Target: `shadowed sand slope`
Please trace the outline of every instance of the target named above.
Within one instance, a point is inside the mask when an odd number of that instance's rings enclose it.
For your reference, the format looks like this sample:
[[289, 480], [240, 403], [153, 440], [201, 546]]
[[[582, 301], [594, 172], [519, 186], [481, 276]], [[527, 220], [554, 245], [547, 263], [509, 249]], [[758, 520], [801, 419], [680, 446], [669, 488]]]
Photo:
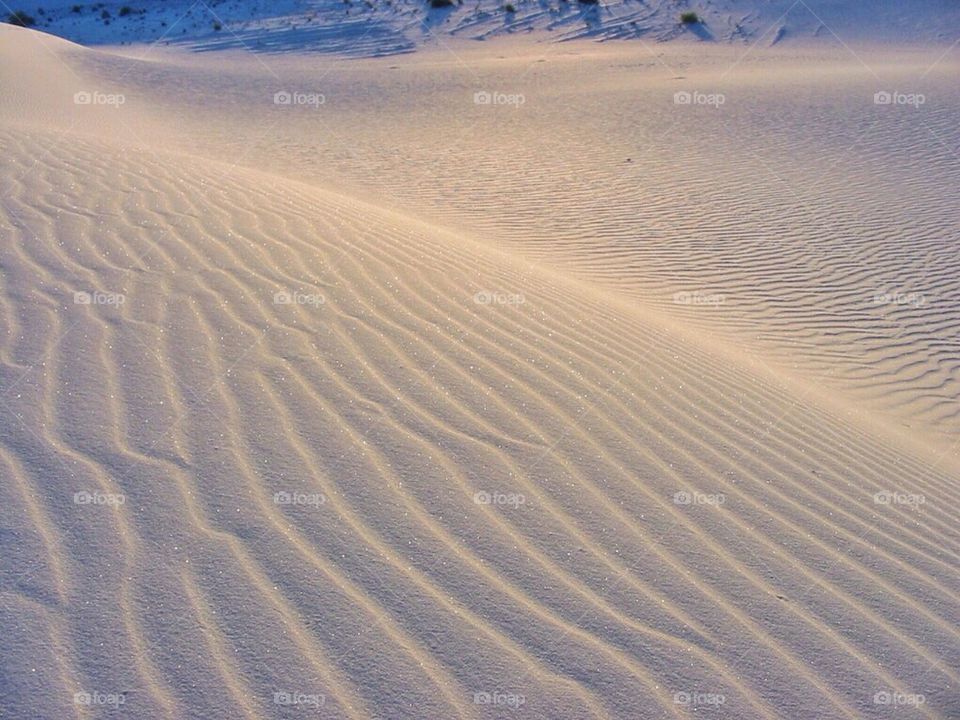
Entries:
[[[748, 363], [722, 342], [677, 330], [668, 316], [613, 292], [403, 214], [299, 181], [154, 147], [126, 146], [92, 120], [79, 127], [60, 117], [43, 93], [56, 94], [73, 58], [58, 45], [23, 58], [16, 107], [0, 124], [2, 211], [0, 215], [0, 539], [3, 543], [1, 665], [4, 717], [99, 717], [114, 706], [135, 718], [733, 718], [887, 718], [893, 703], [923, 697], [905, 709], [917, 718], [955, 718], [960, 667], [960, 489], [951, 467], [807, 397], [801, 383]], [[50, 87], [29, 92], [37, 72], [50, 72]]]
[[[88, 45], [116, 45], [134, 43], [177, 44], [204, 52], [229, 48], [267, 55], [285, 52], [333, 53], [369, 56], [402, 53], [424, 46], [442, 46], [454, 38], [490, 39], [520, 34], [541, 42], [588, 38], [598, 41], [639, 37], [653, 42], [675, 40], [690, 42], [771, 45], [794, 41], [839, 44], [838, 36], [885, 40], [889, 42], [952, 42], [960, 22], [960, 11], [951, 0], [873, 0], [869, 5], [855, 0], [719, 0], [689, 5], [671, 0], [610, 0], [594, 4], [552, 0], [516, 0], [509, 12], [502, 0], [476, 0], [435, 7], [421, 0], [223, 0], [204, 4], [187, 0], [142, 0], [134, 6], [110, 2], [83, 5], [67, 0], [49, 0], [33, 19], [39, 29]], [[684, 10], [698, 10], [698, 23], [681, 23], [680, 16]]]

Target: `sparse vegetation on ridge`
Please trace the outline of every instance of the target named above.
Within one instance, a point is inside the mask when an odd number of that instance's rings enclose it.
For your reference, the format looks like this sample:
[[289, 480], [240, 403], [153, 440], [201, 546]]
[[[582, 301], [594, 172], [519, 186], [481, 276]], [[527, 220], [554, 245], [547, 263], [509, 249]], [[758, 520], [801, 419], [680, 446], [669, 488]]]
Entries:
[[23, 27], [30, 27], [36, 24], [36, 19], [29, 15], [25, 11], [19, 10], [10, 13], [7, 18], [7, 23]]

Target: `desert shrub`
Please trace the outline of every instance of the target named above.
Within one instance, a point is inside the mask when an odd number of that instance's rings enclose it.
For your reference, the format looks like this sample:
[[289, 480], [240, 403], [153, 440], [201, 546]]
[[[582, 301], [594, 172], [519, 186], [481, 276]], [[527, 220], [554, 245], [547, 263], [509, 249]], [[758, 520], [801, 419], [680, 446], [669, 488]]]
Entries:
[[131, 14], [133, 11], [130, 6], [122, 6], [119, 10], [118, 14], [121, 18]]
[[454, 5], [453, 0], [430, 0], [430, 8], [441, 8], [450, 7]]
[[516, 11], [516, 7], [511, 3], [507, 3], [504, 7], [504, 11], [508, 13], [515, 13]]
[[695, 24], [700, 22], [700, 18], [696, 12], [688, 11], [681, 14], [680, 19], [682, 24]]
[[71, 9], [72, 13], [78, 14], [82, 11], [83, 7], [82, 5], [73, 5]]
[[35, 25], [36, 20], [21, 9], [20, 11], [14, 11], [8, 15], [7, 23], [23, 27], [29, 27]]

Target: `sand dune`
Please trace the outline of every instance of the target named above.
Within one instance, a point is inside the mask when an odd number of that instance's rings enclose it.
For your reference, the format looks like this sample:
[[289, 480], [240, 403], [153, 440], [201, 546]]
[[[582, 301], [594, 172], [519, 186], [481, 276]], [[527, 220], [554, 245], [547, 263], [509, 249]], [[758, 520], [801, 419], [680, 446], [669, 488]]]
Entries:
[[[628, 39], [765, 46], [814, 42], [837, 46], [855, 39], [901, 44], [905, 42], [952, 43], [960, 17], [956, 4], [945, 0], [876, 0], [868, 5], [840, 0], [712, 0], [702, 3], [683, 3], [672, 0], [608, 0], [602, 3], [571, 0], [476, 0], [435, 5], [421, 0], [220, 0], [206, 4], [187, 0], [142, 0], [134, 6], [115, 1], [80, 5], [71, 0], [53, 0], [27, 13], [37, 28], [86, 45], [164, 44], [200, 51], [244, 50], [268, 56], [294, 51], [329, 55], [378, 56], [405, 53], [424, 47], [444, 47], [452, 39], [486, 40], [522, 36], [529, 42], [546, 43], [589, 38], [600, 41]], [[681, 23], [681, 13], [695, 11], [700, 22]]]
[[[815, 380], [817, 361], [856, 375], [834, 356], [850, 346], [831, 319], [851, 316], [876, 278], [852, 264], [857, 256], [907, 282], [917, 261], [947, 297], [954, 259], [929, 214], [853, 244], [843, 225], [872, 177], [839, 198], [833, 235], [817, 216], [777, 219], [787, 234], [773, 250], [762, 245], [762, 219], [746, 234], [737, 220], [750, 212], [716, 210], [700, 230], [715, 241], [694, 247], [674, 201], [642, 226], [665, 232], [670, 217], [681, 240], [646, 244], [600, 235], [625, 207], [583, 206], [583, 193], [538, 212], [542, 194], [482, 219], [465, 198], [442, 208], [430, 191], [401, 191], [402, 176], [381, 168], [382, 194], [374, 203], [361, 183], [374, 155], [361, 142], [368, 128], [337, 124], [359, 149], [350, 170], [289, 160], [298, 149], [277, 135], [238, 164], [223, 151], [233, 140], [190, 134], [191, 122], [163, 130], [171, 106], [145, 94], [144, 79], [113, 71], [127, 62], [1, 27], [3, 80], [10, 93], [0, 123], [3, 159], [0, 261], [0, 452], [3, 555], [2, 714], [7, 717], [101, 717], [112, 709], [139, 718], [333, 717], [358, 718], [817, 718], [956, 717], [960, 676], [960, 540], [956, 465], [934, 429], [956, 420], [955, 305], [939, 304], [933, 316], [907, 307], [894, 317], [907, 328], [893, 343], [880, 323], [865, 350], [872, 376], [833, 392]], [[703, 321], [698, 306], [655, 301], [700, 284], [745, 287], [748, 274], [755, 286], [734, 315]], [[238, 77], [209, 70], [196, 128], [220, 112], [225, 129], [262, 119], [256, 106], [239, 119]], [[124, 108], [71, 106], [74, 91], [125, 92]], [[155, 60], [159, 97], [199, 69]], [[502, 161], [499, 174], [479, 166], [473, 203], [513, 179]], [[946, 191], [902, 180], [918, 202], [954, 202]], [[866, 420], [858, 403], [873, 390], [886, 415]], [[707, 150], [675, 182], [685, 188], [713, 158]], [[790, 330], [810, 340], [789, 371]], [[822, 241], [814, 253], [803, 238], [812, 226]], [[936, 322], [943, 346], [917, 329]], [[771, 342], [738, 343], [741, 328]], [[808, 296], [817, 282], [831, 285], [825, 298]], [[779, 304], [763, 300], [786, 289], [796, 294]], [[920, 425], [900, 432], [894, 419], [908, 417]], [[894, 203], [893, 182], [877, 201]], [[268, 82], [251, 74], [252, 94]], [[518, 136], [516, 152], [535, 152]]]
[[[361, 196], [575, 275], [629, 298], [674, 330], [716, 335], [726, 348], [746, 349], [748, 361], [771, 363], [811, 391], [844, 398], [837, 411], [858, 413], [857, 423], [880, 422], [955, 458], [960, 431], [957, 260], [950, 243], [960, 210], [953, 188], [959, 181], [954, 149], [960, 141], [951, 112], [958, 102], [955, 61], [944, 48], [789, 52], [608, 46], [554, 46], [544, 50], [506, 43], [493, 52], [466, 45], [395, 61], [322, 62], [300, 57], [270, 59], [204, 56], [198, 61], [154, 49], [124, 58], [86, 51], [69, 54], [86, 87], [125, 88], [129, 101], [120, 113], [101, 112], [120, 138], [149, 150], [153, 136], [184, 152], [262, 169], [353, 196]], [[277, 91], [323, 95], [320, 107], [275, 106]], [[875, 105], [874, 93], [891, 91], [925, 98], [921, 106]], [[677, 92], [724, 98], [722, 106], [675, 104]], [[523, 99], [518, 105], [476, 105], [476, 92]], [[75, 123], [75, 108], [63, 110], [63, 92], [49, 104]]]

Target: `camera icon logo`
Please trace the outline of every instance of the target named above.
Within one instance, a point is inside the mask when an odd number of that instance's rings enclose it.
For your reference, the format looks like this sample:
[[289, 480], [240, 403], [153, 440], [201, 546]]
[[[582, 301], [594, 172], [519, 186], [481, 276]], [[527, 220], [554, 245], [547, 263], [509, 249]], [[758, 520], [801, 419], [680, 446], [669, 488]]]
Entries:
[[279, 91], [274, 94], [274, 104], [279, 105], [290, 105], [292, 102], [292, 96], [290, 92], [284, 91]]
[[492, 501], [492, 497], [490, 493], [485, 491], [479, 491], [473, 495], [473, 500], [476, 504], [481, 505], [489, 505]]
[[879, 91], [874, 94], [874, 103], [877, 105], [888, 105], [892, 103], [893, 99], [892, 94], [886, 91]]
[[892, 503], [894, 499], [894, 495], [892, 492], [884, 490], [876, 493], [873, 498], [875, 504], [888, 505]]
[[681, 105], [688, 105], [692, 103], [692, 93], [685, 91], [679, 91], [673, 94], [674, 104]]

